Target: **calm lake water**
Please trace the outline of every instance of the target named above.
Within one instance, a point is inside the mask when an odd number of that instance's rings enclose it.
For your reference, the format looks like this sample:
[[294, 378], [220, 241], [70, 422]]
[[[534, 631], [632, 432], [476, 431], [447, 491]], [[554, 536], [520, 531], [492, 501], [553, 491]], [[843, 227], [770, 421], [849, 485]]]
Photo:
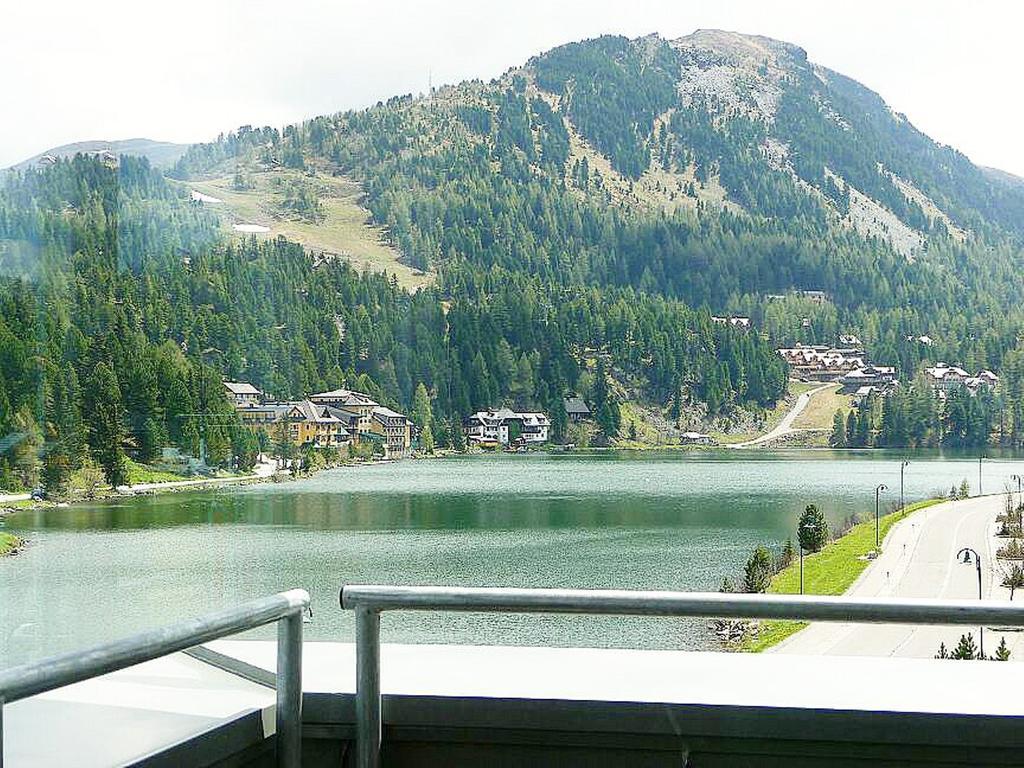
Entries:
[[[301, 586], [313, 594], [315, 620], [306, 626], [307, 638], [352, 641], [352, 617], [338, 608], [338, 589], [345, 583], [374, 583], [714, 590], [725, 575], [736, 576], [755, 545], [779, 545], [793, 532], [798, 514], [807, 503], [816, 502], [832, 520], [873, 512], [874, 486], [887, 483], [886, 504], [899, 500], [899, 454], [820, 451], [723, 452], [621, 453], [460, 457], [338, 469], [301, 482], [127, 499], [41, 512], [20, 512], [6, 519], [5, 528], [31, 541], [23, 555], [0, 560], [0, 667], [110, 639], [271, 592]], [[385, 641], [582, 645], [696, 649], [714, 646], [701, 620], [439, 614], [387, 614], [382, 627]], [[966, 477], [976, 492], [978, 459], [915, 455], [905, 477], [907, 501], [943, 492]], [[1024, 461], [1007, 457], [984, 462], [983, 491], [1002, 490], [1012, 473], [1024, 474]], [[267, 628], [252, 635], [271, 638]]]

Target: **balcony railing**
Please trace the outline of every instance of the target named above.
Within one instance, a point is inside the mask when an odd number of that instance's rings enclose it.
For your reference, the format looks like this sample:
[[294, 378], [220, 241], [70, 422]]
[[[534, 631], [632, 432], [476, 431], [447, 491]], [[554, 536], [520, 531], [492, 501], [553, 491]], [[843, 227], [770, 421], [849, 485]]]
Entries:
[[198, 618], [134, 635], [118, 641], [0, 671], [0, 768], [3, 764], [2, 709], [3, 705], [184, 650], [208, 642], [274, 622], [278, 624], [276, 699], [276, 755], [278, 768], [299, 768], [301, 761], [301, 718], [302, 614], [309, 607], [310, 599], [306, 590], [296, 589], [259, 599]]
[[802, 620], [853, 623], [1024, 626], [1024, 604], [971, 601], [904, 600], [856, 600], [842, 597], [594, 590], [564, 590], [350, 585], [343, 588], [340, 597], [341, 607], [356, 612], [356, 741], [358, 768], [379, 768], [382, 737], [382, 703], [380, 685], [380, 614], [396, 610], [522, 613], [545, 613]]

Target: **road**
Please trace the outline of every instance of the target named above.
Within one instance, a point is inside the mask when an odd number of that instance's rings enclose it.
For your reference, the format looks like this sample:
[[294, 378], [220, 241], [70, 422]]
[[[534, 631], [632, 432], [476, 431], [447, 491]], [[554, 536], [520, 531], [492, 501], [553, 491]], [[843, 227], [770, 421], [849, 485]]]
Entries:
[[[996, 526], [995, 517], [1003, 508], [1004, 498], [1001, 494], [935, 505], [913, 514], [893, 527], [883, 546], [883, 552], [866, 570], [846, 594], [855, 597], [896, 597], [972, 599], [979, 595], [976, 566], [958, 562], [955, 556], [960, 547], [972, 547], [982, 555], [982, 592], [985, 599], [1008, 600], [1010, 591], [998, 585], [1002, 577], [994, 555], [1001, 541], [995, 537]], [[773, 648], [769, 652], [814, 655], [933, 657], [942, 642], [950, 649], [969, 628], [834, 624], [817, 623], [810, 626]], [[1024, 632], [985, 630], [985, 650], [990, 655], [1004, 636], [1016, 660], [1024, 660]], [[977, 643], [979, 633], [976, 627], [972, 632]]]
[[828, 383], [799, 395], [793, 407], [772, 430], [754, 439], [728, 445], [732, 448], [740, 448], [749, 447], [769, 442], [792, 433], [803, 431], [791, 427], [796, 419], [807, 406], [813, 396], [819, 392], [834, 387], [835, 383]]

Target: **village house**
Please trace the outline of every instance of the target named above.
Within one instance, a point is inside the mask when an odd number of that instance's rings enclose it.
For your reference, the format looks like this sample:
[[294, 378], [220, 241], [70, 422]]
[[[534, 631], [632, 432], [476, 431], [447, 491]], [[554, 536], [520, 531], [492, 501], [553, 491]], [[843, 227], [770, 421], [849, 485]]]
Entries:
[[866, 366], [849, 371], [840, 380], [843, 385], [843, 390], [848, 393], [855, 393], [866, 387], [874, 387], [878, 392], [883, 393], [898, 385], [894, 366]]
[[538, 412], [516, 412], [506, 408], [496, 410], [478, 411], [464, 421], [463, 428], [468, 442], [482, 445], [509, 446], [540, 444], [547, 442], [549, 438], [550, 422], [546, 414]]
[[228, 397], [236, 408], [247, 406], [260, 404], [264, 398], [264, 393], [248, 382], [239, 382], [225, 381], [223, 384], [228, 393]]
[[573, 423], [589, 421], [593, 414], [583, 399], [574, 393], [568, 393], [563, 401], [564, 407], [568, 420]]
[[679, 441], [681, 445], [712, 445], [714, 442], [713, 438], [709, 435], [702, 433], [691, 431], [680, 433]]
[[236, 410], [243, 424], [255, 428], [264, 428], [281, 420], [286, 416], [291, 404], [287, 402], [265, 402], [257, 404], [251, 404], [243, 406], [237, 406]]
[[288, 425], [289, 436], [293, 444], [300, 446], [310, 445], [321, 448], [333, 446], [338, 447], [348, 442], [349, 436], [348, 431], [339, 419], [327, 412], [326, 408], [307, 399], [290, 403], [285, 418]]
[[328, 408], [313, 403], [309, 400], [283, 402], [269, 402], [237, 408], [238, 413], [244, 425], [264, 430], [274, 440], [281, 439], [281, 429], [285, 430], [289, 440], [294, 446], [339, 447], [349, 443], [351, 435], [345, 422], [328, 412]]
[[398, 456], [406, 454], [412, 445], [412, 423], [402, 414], [381, 406], [368, 395], [353, 390], [341, 389], [318, 393], [303, 400], [283, 402], [265, 401], [263, 393], [251, 384], [240, 382], [225, 382], [225, 387], [243, 423], [250, 427], [262, 429], [277, 438], [283, 425], [286, 427], [290, 442], [297, 446], [309, 446], [324, 447], [357, 444], [363, 439], [383, 442], [389, 455]]
[[337, 389], [311, 395], [309, 399], [315, 403], [357, 413], [359, 417], [357, 427], [359, 433], [368, 433], [372, 431], [373, 410], [381, 405], [364, 393], [345, 389]]
[[976, 376], [971, 376], [965, 369], [955, 366], [950, 366], [943, 362], [939, 362], [935, 366], [925, 368], [925, 375], [932, 388], [941, 394], [945, 394], [958, 387], [963, 386], [973, 394], [983, 387], [991, 390], [995, 388], [999, 381], [999, 377], [991, 371], [986, 369], [978, 372]]
[[383, 406], [376, 406], [372, 412], [371, 431], [383, 437], [388, 456], [403, 456], [410, 450], [412, 439], [412, 422], [404, 415]]
[[791, 348], [781, 348], [776, 351], [787, 361], [794, 376], [804, 379], [826, 381], [837, 380], [849, 372], [866, 366], [866, 359], [861, 350], [851, 348], [839, 349], [822, 345], [806, 345], [799, 344]]
[[715, 323], [727, 325], [745, 330], [749, 330], [751, 326], [751, 322], [749, 317], [733, 316], [726, 317], [716, 316], [712, 316], [711, 319]]

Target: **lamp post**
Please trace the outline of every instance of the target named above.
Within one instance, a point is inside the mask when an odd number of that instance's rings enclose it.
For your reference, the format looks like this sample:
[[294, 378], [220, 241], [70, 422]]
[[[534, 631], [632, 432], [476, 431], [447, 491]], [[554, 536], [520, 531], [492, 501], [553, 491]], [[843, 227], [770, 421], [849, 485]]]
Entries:
[[804, 593], [804, 576], [803, 565], [804, 549], [801, 542], [799, 545], [799, 570], [800, 590], [800, 594], [803, 595]]
[[[1024, 494], [1022, 494], [1022, 479], [1021, 475], [1017, 474], [1011, 475], [1011, 480], [1015, 480], [1018, 485], [1018, 506], [1024, 505]], [[1012, 489], [1011, 491], [1011, 507], [1012, 505]]]
[[906, 467], [910, 464], [909, 460], [905, 459], [901, 462], [900, 471], [900, 506], [901, 514], [903, 514], [905, 509], [904, 492], [904, 474]]
[[[956, 556], [958, 560], [965, 564], [969, 564], [973, 556], [976, 567], [978, 584], [978, 594], [979, 600], [982, 600], [982, 561], [981, 556], [975, 549], [968, 547], [964, 547], [958, 551]], [[984, 626], [979, 627], [979, 647], [981, 656], [984, 657]]]
[[886, 491], [888, 487], [884, 484], [879, 484], [875, 490], [875, 517], [876, 539], [876, 551], [880, 545], [879, 522], [879, 496], [880, 492]]
[[982, 495], [982, 462], [985, 457], [984, 455], [980, 455], [978, 461], [978, 472], [979, 476], [978, 487], [978, 496]]

